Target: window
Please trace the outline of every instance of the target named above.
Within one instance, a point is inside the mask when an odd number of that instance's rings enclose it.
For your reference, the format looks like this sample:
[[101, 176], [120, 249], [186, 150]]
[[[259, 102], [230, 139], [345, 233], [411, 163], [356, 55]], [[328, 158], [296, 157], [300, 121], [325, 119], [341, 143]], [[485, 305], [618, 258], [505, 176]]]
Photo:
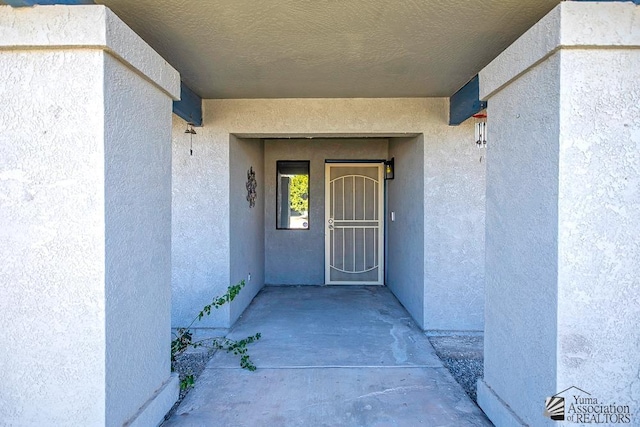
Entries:
[[276, 229], [309, 229], [309, 161], [277, 161], [277, 174]]

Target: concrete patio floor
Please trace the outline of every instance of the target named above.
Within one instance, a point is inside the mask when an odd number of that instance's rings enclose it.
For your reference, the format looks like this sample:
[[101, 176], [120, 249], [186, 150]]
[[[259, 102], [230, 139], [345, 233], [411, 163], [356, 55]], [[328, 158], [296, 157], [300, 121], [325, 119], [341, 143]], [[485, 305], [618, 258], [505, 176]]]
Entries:
[[386, 287], [266, 287], [257, 296], [230, 332], [229, 338], [238, 339], [260, 332], [263, 338], [250, 346], [249, 353], [258, 368], [254, 373], [241, 369], [237, 357], [223, 352], [216, 353], [174, 415], [162, 426], [488, 426], [492, 425], [481, 411], [469, 398], [443, 365], [426, 337]]

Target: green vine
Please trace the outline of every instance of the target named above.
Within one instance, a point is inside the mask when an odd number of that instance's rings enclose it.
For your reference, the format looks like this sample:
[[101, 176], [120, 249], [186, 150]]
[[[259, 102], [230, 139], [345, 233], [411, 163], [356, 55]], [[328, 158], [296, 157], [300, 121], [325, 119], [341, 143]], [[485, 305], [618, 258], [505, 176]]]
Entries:
[[[251, 360], [246, 346], [262, 338], [260, 333], [237, 341], [226, 338], [209, 338], [197, 341], [193, 341], [193, 334], [190, 329], [196, 321], [200, 321], [202, 318], [211, 314], [212, 309], [217, 309], [227, 303], [232, 302], [245, 285], [245, 281], [241, 280], [238, 284], [229, 286], [226, 293], [221, 296], [214, 297], [211, 303], [204, 307], [186, 328], [178, 328], [173, 334], [173, 339], [171, 343], [171, 357], [172, 369], [177, 360], [177, 357], [190, 348], [207, 347], [219, 350], [224, 350], [240, 357], [240, 366], [250, 371], [255, 371], [256, 367]], [[186, 375], [180, 382], [181, 389], [185, 389], [193, 386], [195, 380], [193, 375]]]
[[248, 355], [246, 346], [260, 339], [262, 334], [258, 333], [238, 341], [231, 340], [224, 338], [215, 341], [214, 345], [216, 349], [224, 350], [229, 353], [231, 352], [235, 355], [240, 356], [240, 365], [241, 367], [250, 371], [255, 371], [256, 367], [252, 362], [249, 355]]

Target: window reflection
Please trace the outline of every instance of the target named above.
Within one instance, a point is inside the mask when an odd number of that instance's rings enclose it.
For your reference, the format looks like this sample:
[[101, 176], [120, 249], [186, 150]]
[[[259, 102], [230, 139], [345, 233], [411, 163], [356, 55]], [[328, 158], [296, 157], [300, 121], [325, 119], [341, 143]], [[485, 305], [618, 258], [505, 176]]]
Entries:
[[309, 229], [309, 161], [277, 161], [277, 229]]

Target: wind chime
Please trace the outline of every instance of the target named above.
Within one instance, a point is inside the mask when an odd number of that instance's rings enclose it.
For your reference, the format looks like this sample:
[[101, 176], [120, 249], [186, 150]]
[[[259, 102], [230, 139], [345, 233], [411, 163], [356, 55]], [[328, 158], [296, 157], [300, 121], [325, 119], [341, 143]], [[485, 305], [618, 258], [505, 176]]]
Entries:
[[478, 147], [481, 148], [485, 147], [487, 143], [487, 113], [474, 114], [473, 117], [475, 120], [475, 142]]
[[187, 122], [187, 127], [184, 133], [186, 134], [190, 134], [190, 155], [193, 155], [193, 135], [197, 134], [194, 128], [194, 124], [191, 122]]

